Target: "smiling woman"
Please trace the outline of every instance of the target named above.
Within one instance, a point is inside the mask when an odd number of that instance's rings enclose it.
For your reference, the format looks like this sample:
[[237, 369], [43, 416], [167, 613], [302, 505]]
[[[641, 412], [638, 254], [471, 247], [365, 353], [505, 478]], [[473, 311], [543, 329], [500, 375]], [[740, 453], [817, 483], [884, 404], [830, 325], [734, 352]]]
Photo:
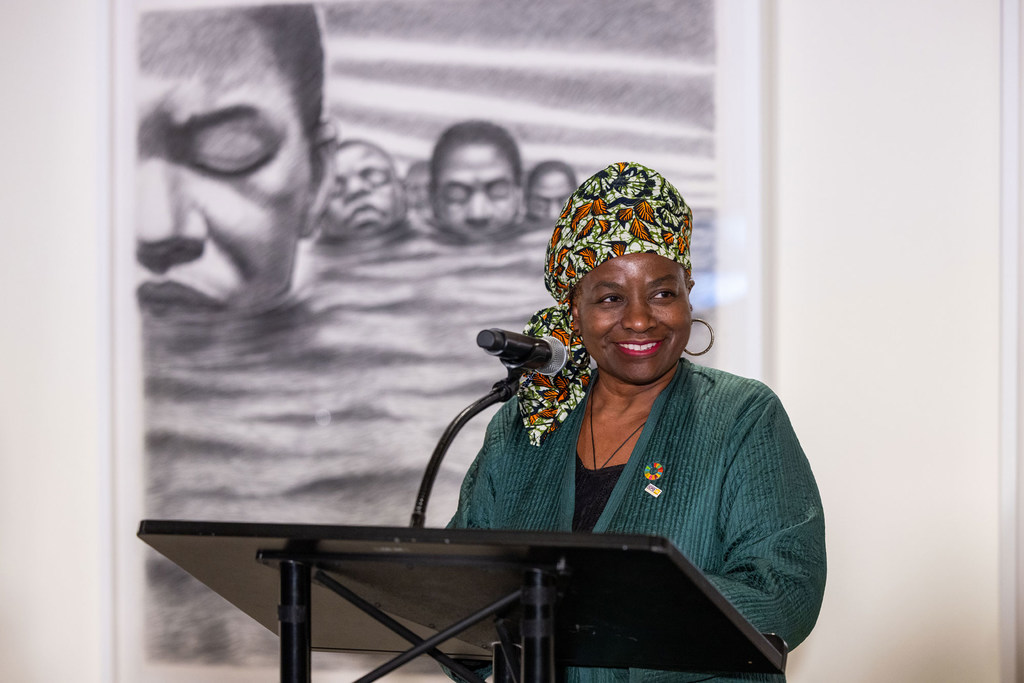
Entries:
[[658, 254], [643, 253], [625, 255], [601, 264], [579, 283], [572, 301], [571, 312], [574, 327], [592, 358], [603, 372], [605, 381], [637, 386], [650, 385], [659, 391], [670, 380], [690, 336], [691, 312], [688, 296], [692, 284], [681, 265]]
[[[824, 524], [820, 498], [807, 461], [778, 398], [763, 384], [683, 360], [691, 327], [689, 243], [692, 225], [690, 210], [676, 189], [657, 173], [636, 163], [611, 165], [582, 184], [567, 202], [549, 243], [545, 282], [557, 305], [537, 313], [525, 329], [529, 335], [560, 337], [569, 349], [571, 361], [554, 379], [535, 374], [523, 379], [517, 398], [504, 406], [489, 425], [483, 447], [466, 476], [452, 527], [497, 528], [652, 534], [668, 537], [761, 632], [778, 634], [793, 648], [807, 636], [817, 619], [825, 583]], [[619, 680], [642, 681], [779, 681], [783, 676], [711, 676], [700, 672], [621, 671], [570, 668], [563, 678], [576, 682]]]

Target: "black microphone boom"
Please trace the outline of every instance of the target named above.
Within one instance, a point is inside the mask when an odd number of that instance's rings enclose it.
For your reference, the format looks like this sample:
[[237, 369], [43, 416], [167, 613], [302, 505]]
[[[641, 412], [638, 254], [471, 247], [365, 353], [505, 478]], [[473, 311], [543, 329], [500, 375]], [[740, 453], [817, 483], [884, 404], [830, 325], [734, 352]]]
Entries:
[[567, 351], [562, 342], [552, 336], [535, 337], [494, 328], [480, 331], [477, 336], [477, 344], [488, 353], [497, 356], [508, 368], [519, 368], [535, 370], [546, 375], [556, 375], [565, 365], [567, 358]]

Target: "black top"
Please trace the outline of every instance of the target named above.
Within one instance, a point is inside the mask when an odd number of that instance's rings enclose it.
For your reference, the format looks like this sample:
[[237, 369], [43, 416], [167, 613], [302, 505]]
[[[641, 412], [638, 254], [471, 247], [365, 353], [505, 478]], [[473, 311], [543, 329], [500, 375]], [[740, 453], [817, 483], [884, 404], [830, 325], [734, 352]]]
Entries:
[[575, 507], [572, 528], [574, 532], [591, 532], [595, 526], [604, 508], [617, 481], [625, 467], [625, 463], [618, 465], [593, 470], [587, 469], [577, 454], [575, 473]]

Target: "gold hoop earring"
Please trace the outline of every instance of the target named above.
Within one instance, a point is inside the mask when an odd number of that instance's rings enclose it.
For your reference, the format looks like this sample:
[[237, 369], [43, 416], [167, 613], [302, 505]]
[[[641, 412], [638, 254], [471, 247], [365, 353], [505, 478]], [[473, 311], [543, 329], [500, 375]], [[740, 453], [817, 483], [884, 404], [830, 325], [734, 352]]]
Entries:
[[711, 325], [705, 320], [698, 318], [692, 318], [691, 325], [696, 322], [701, 323], [707, 327], [710, 335], [710, 340], [706, 348], [699, 352], [689, 352], [684, 347], [684, 353], [694, 357], [706, 354], [712, 347], [714, 343], [714, 331]]

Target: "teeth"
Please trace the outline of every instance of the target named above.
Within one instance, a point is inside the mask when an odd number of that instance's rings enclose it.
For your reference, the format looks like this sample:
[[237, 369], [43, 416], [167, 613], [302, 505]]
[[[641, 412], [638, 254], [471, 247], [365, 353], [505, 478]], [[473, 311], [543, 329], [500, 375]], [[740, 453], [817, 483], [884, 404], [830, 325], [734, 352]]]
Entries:
[[639, 352], [649, 350], [656, 346], [657, 342], [651, 342], [643, 344], [638, 344], [624, 343], [620, 345], [626, 349]]

